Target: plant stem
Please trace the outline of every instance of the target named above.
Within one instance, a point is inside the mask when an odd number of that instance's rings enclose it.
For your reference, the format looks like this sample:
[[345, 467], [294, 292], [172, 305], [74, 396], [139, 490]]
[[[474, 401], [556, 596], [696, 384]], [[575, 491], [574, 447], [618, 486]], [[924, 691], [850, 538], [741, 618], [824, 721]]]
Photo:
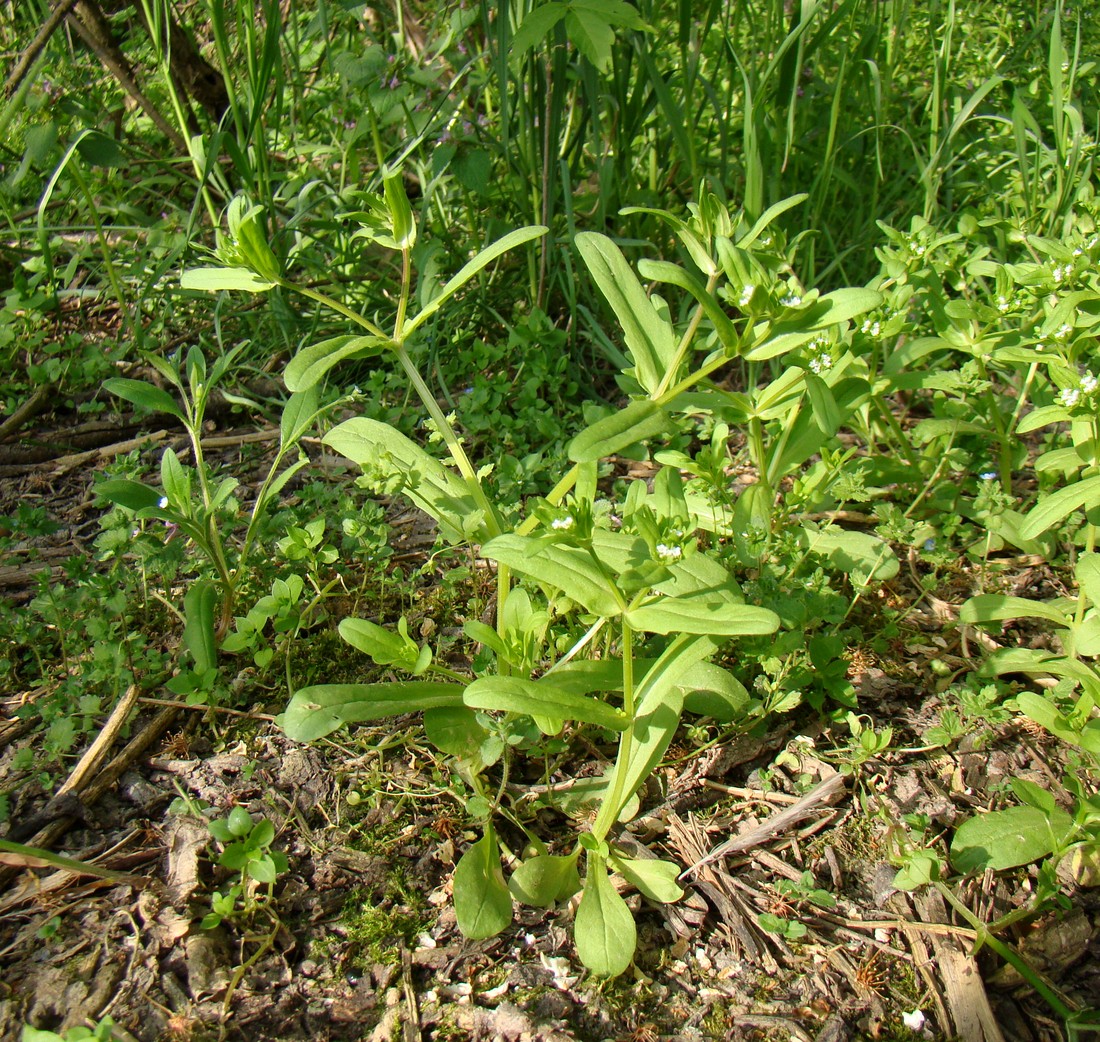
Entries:
[[610, 784], [610, 791], [601, 804], [596, 820], [591, 830], [596, 839], [603, 841], [618, 816], [625, 797], [629, 795], [624, 793], [625, 778], [632, 751], [633, 737], [633, 721], [635, 709], [633, 662], [633, 629], [624, 617], [622, 621], [623, 709], [630, 721], [620, 737], [619, 749]]

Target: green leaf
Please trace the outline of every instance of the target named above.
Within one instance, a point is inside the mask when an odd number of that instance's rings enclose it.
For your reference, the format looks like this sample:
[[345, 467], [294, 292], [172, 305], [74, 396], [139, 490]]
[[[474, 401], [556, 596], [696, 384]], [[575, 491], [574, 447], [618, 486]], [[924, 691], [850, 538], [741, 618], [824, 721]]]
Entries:
[[675, 428], [671, 418], [665, 409], [652, 400], [646, 398], [633, 401], [625, 408], [596, 422], [577, 435], [569, 444], [569, 458], [575, 462], [592, 462], [621, 452], [629, 446], [657, 437], [672, 433]]
[[851, 574], [857, 582], [864, 583], [872, 580], [887, 581], [898, 574], [900, 567], [892, 548], [881, 539], [871, 534], [830, 527], [817, 530], [806, 526], [801, 535], [801, 541], [809, 551], [824, 556], [832, 567], [846, 574]]
[[537, 855], [524, 861], [509, 879], [509, 889], [516, 900], [533, 907], [547, 907], [557, 902], [566, 900], [582, 888], [577, 867], [577, 854], [564, 856]]
[[632, 859], [613, 853], [610, 858], [610, 865], [644, 895], [651, 900], [660, 903], [672, 903], [683, 897], [683, 891], [677, 881], [680, 870], [679, 866], [670, 862], [654, 859]]
[[416, 240], [416, 225], [411, 206], [404, 188], [402, 173], [398, 170], [384, 175], [383, 184], [384, 196], [391, 219], [393, 239], [397, 248], [401, 250], [412, 249]]
[[836, 434], [843, 422], [844, 418], [831, 389], [822, 378], [811, 372], [806, 372], [804, 376], [807, 394], [811, 404], [813, 419], [825, 438], [831, 438]]
[[1018, 711], [1044, 728], [1053, 735], [1069, 744], [1082, 749], [1096, 757], [1100, 757], [1100, 721], [1090, 720], [1077, 727], [1047, 699], [1033, 692], [1021, 692], [1014, 700]]
[[535, 538], [507, 534], [493, 539], [483, 545], [481, 554], [511, 568], [516, 572], [557, 589], [593, 613], [608, 617], [617, 616], [621, 610], [620, 604], [608, 582], [588, 555], [582, 550], [557, 544], [548, 544]]
[[374, 467], [412, 479], [402, 489], [403, 494], [437, 521], [445, 538], [452, 543], [464, 543], [467, 539], [463, 521], [476, 511], [476, 506], [466, 482], [416, 444], [388, 424], [361, 417], [343, 422], [327, 434], [322, 442], [368, 470]]
[[649, 298], [620, 250], [609, 238], [596, 233], [582, 232], [575, 237], [576, 246], [600, 290], [612, 308], [622, 328], [626, 345], [635, 363], [633, 374], [644, 390], [650, 394], [656, 391], [675, 356], [677, 342], [674, 330], [668, 320], [663, 317]]
[[550, 32], [568, 13], [568, 6], [563, 3], [549, 2], [532, 8], [525, 17], [511, 38], [509, 59], [515, 65], [529, 51], [544, 41]]
[[184, 414], [177, 402], [169, 393], [160, 388], [142, 381], [120, 378], [109, 378], [102, 384], [107, 391], [123, 399], [155, 413], [166, 413], [184, 422]]
[[462, 707], [462, 684], [425, 681], [407, 681], [370, 684], [324, 684], [301, 688], [294, 694], [281, 718], [281, 726], [291, 741], [310, 742], [329, 734], [343, 725], [442, 707]]
[[217, 667], [217, 646], [215, 636], [216, 613], [221, 599], [218, 584], [209, 580], [198, 580], [191, 584], [184, 598], [184, 611], [185, 623], [183, 633], [183, 642], [194, 662], [196, 672], [202, 674]]
[[966, 820], [958, 829], [951, 844], [950, 857], [953, 867], [959, 872], [968, 873], [990, 869], [997, 871], [1013, 868], [1039, 860], [1062, 848], [1074, 829], [1073, 819], [1065, 811], [1057, 810], [1049, 814], [1035, 807], [1022, 806], [986, 813]]
[[404, 326], [403, 333], [406, 337], [437, 311], [452, 296], [476, 274], [501, 255], [519, 245], [545, 235], [548, 230], [545, 226], [528, 226], [509, 233], [477, 254], [458, 271], [443, 287], [438, 295]]
[[583, 893], [576, 915], [574, 933], [577, 952], [585, 966], [598, 976], [611, 977], [619, 975], [628, 968], [633, 958], [637, 942], [637, 935], [633, 916], [625, 902], [616, 892], [607, 874], [604, 859], [590, 852], [588, 856], [588, 869]]
[[1093, 506], [1100, 502], [1100, 475], [1096, 475], [1062, 488], [1042, 498], [1028, 514], [1019, 532], [1024, 539], [1034, 539], [1061, 522], [1076, 510]]
[[519, 677], [491, 676], [481, 677], [467, 686], [463, 698], [465, 705], [478, 709], [521, 713], [535, 717], [547, 717], [559, 720], [577, 720], [621, 731], [630, 723], [622, 710], [596, 699], [586, 697], [554, 686], [552, 675], [544, 681], [532, 681]]
[[482, 743], [489, 733], [477, 720], [477, 714], [472, 710], [463, 706], [430, 709], [424, 712], [424, 727], [427, 738], [436, 748], [445, 754], [466, 760], [476, 760]]
[[619, 778], [619, 799], [614, 805], [607, 798], [601, 807], [594, 828], [605, 833], [619, 817], [634, 795], [655, 770], [677, 731], [684, 697], [677, 685], [697, 663], [713, 654], [718, 645], [710, 637], [684, 636], [675, 638], [649, 669], [637, 687], [635, 717], [631, 727], [631, 741], [628, 748], [622, 742], [608, 785], [612, 785], [615, 776]]
[[1062, 611], [1047, 603], [1008, 595], [986, 594], [976, 596], [967, 600], [960, 609], [959, 621], [963, 623], [976, 624], [1025, 618], [1045, 619], [1067, 628], [1071, 621]]
[[1079, 555], [1074, 572], [1075, 578], [1080, 590], [1084, 593], [1092, 605], [1100, 606], [1100, 553], [1092, 552], [1084, 552]]
[[567, 35], [578, 51], [586, 57], [599, 72], [604, 73], [610, 63], [615, 36], [614, 30], [603, 17], [591, 11], [570, 7], [565, 20]]
[[676, 685], [684, 694], [683, 709], [693, 714], [710, 716], [720, 723], [731, 723], [743, 719], [752, 699], [743, 684], [726, 669], [713, 663], [704, 661], [696, 664], [682, 676]]
[[96, 494], [113, 503], [133, 511], [153, 510], [158, 508], [162, 497], [159, 490], [135, 481], [124, 479], [109, 479], [96, 483], [95, 488]]
[[501, 870], [499, 850], [494, 832], [490, 824], [483, 838], [471, 846], [456, 865], [453, 881], [454, 907], [459, 928], [466, 937], [475, 940], [493, 937], [505, 929], [512, 922], [512, 900]]
[[289, 391], [296, 392], [308, 391], [320, 382], [327, 372], [342, 361], [351, 358], [363, 358], [379, 354], [389, 346], [389, 342], [374, 336], [360, 335], [343, 335], [316, 343], [298, 352], [288, 364], [284, 373], [284, 382]]
[[676, 286], [688, 292], [698, 301], [707, 317], [712, 323], [722, 345], [730, 348], [737, 343], [738, 335], [735, 327], [715, 297], [707, 291], [706, 286], [696, 275], [677, 265], [668, 262], [646, 259], [638, 262], [638, 271], [644, 278], [659, 281]]
[[285, 403], [280, 418], [280, 447], [284, 451], [299, 441], [315, 420], [319, 401], [319, 390], [314, 387], [307, 390], [291, 394]]
[[267, 280], [242, 267], [201, 267], [186, 270], [181, 277], [181, 288], [211, 292], [227, 290], [231, 291], [264, 292], [273, 288], [276, 283]]
[[189, 477], [174, 450], [170, 447], [165, 449], [161, 459], [160, 470], [161, 482], [171, 506], [191, 517], [191, 485]]
[[629, 611], [626, 616], [631, 625], [641, 631], [664, 634], [677, 633], [708, 634], [725, 636], [744, 635], [761, 635], [774, 632], [779, 626], [779, 617], [770, 610], [746, 605], [733, 600], [725, 591], [704, 590], [696, 593], [674, 597], [664, 597]]
[[353, 647], [367, 655], [377, 664], [385, 666], [397, 664], [404, 665], [413, 661], [420, 650], [411, 639], [368, 620], [346, 617], [339, 623], [338, 630], [342, 639]]

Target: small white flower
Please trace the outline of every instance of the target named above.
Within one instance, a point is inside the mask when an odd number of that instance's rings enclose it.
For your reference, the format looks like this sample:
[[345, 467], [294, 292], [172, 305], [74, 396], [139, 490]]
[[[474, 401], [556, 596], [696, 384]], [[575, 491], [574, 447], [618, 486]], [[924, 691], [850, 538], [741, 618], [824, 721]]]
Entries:
[[552, 521], [551, 526], [554, 530], [568, 531], [574, 527], [574, 520], [571, 515], [561, 518], [556, 518]]
[[1084, 250], [1080, 247], [1078, 247], [1073, 250], [1073, 256], [1078, 257], [1082, 256]]
[[683, 553], [681, 547], [673, 545], [657, 544], [656, 549], [657, 554], [662, 560], [673, 561], [680, 559]]
[[165, 509], [169, 506], [169, 502], [168, 497], [164, 496], [159, 499], [158, 504], [159, 509]]
[[881, 332], [881, 326], [879, 320], [866, 319], [861, 326], [861, 332], [869, 335], [873, 337], [878, 337]]
[[1080, 391], [1076, 388], [1068, 388], [1061, 391], [1058, 396], [1058, 400], [1065, 408], [1073, 408], [1077, 403], [1080, 397]]
[[738, 305], [743, 308], [748, 305], [755, 291], [755, 286], [752, 284], [747, 284], [742, 290]]
[[833, 361], [830, 354], [824, 353], [810, 360], [809, 365], [814, 374], [819, 374], [831, 368]]
[[1008, 312], [1011, 308], [1012, 304], [1005, 296], [999, 295], [997, 299], [997, 308], [1002, 313]]
[[979, 475], [982, 481], [990, 481], [995, 480], [998, 476], [997, 472], [993, 470], [988, 470], [983, 472]]
[[1045, 351], [1046, 347], [1045, 343], [1040, 341], [1035, 345], [1035, 349], [1037, 352], [1041, 352]]
[[789, 294], [781, 299], [781, 304], [785, 307], [798, 307], [801, 303], [801, 297], [796, 294]]
[[1068, 323], [1064, 323], [1059, 329], [1056, 335], [1060, 340], [1067, 340], [1073, 331], [1073, 327]]
[[1069, 272], [1069, 267], [1056, 266], [1052, 271], [1052, 279], [1057, 283], [1061, 283]]
[[1086, 372], [1080, 382], [1081, 390], [1086, 394], [1092, 394], [1100, 385], [1100, 381], [1090, 372]]
[[914, 1033], [918, 1033], [922, 1031], [926, 1022], [926, 1017], [920, 1009], [909, 1012], [902, 1013], [902, 1019], [903, 1025]]

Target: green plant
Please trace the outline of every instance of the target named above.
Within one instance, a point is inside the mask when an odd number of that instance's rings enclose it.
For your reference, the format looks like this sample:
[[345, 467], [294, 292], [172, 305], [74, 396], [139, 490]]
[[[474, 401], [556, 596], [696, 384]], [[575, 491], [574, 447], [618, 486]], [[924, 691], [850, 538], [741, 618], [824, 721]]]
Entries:
[[[231, 233], [215, 255], [222, 265], [188, 272], [185, 285], [210, 289], [296, 289], [354, 322], [365, 332], [323, 341], [298, 353], [285, 371], [288, 388], [302, 394], [344, 359], [389, 352], [400, 362], [427, 413], [425, 423], [450, 454], [443, 464], [395, 429], [374, 419], [349, 419], [327, 434], [325, 441], [361, 465], [374, 483], [404, 494], [433, 517], [450, 542], [476, 541], [497, 567], [496, 627], [467, 619], [464, 632], [491, 653], [492, 670], [470, 680], [437, 663], [431, 648], [365, 620], [345, 619], [340, 634], [379, 663], [432, 679], [360, 685], [313, 685], [297, 691], [282, 721], [290, 736], [309, 741], [347, 723], [423, 708], [427, 735], [474, 787], [469, 812], [484, 821], [484, 833], [456, 867], [454, 890], [459, 926], [471, 937], [492, 936], [511, 922], [513, 896], [535, 905], [549, 905], [582, 888], [577, 866], [583, 857], [587, 868], [574, 933], [584, 963], [605, 976], [623, 972], [634, 951], [634, 919], [610, 882], [614, 870], [654, 901], [674, 900], [680, 893], [673, 864], [632, 860], [615, 849], [612, 832], [672, 740], [691, 692], [728, 693], [715, 701], [732, 720], [748, 707], [744, 689], [723, 670], [705, 662], [729, 636], [771, 633], [780, 621], [771, 611], [747, 605], [727, 568], [700, 550], [694, 531], [730, 532], [740, 554], [749, 555], [745, 525], [773, 532], [775, 484], [833, 435], [867, 387], [859, 377], [839, 384], [847, 364], [793, 367], [758, 394], [719, 391], [708, 377], [738, 357], [754, 366], [809, 344], [813, 359], [844, 333], [850, 319], [880, 302], [875, 291], [799, 292], [788, 264], [758, 260], [752, 246], [787, 203], [752, 225], [730, 217], [712, 196], [701, 200], [689, 225], [665, 214], [708, 282], [674, 265], [643, 261], [643, 273], [684, 289], [696, 304], [678, 337], [664, 306], [650, 300], [612, 241], [585, 232], [577, 247], [622, 326], [630, 358], [622, 379], [635, 396], [626, 408], [599, 418], [570, 442], [571, 469], [510, 533], [504, 529], [512, 508], [494, 503], [458, 432], [431, 395], [407, 348], [415, 333], [462, 285], [508, 249], [542, 233], [538, 228], [516, 231], [478, 255], [415, 312], [411, 263], [418, 230], [397, 172], [355, 217], [368, 241], [401, 254], [402, 284], [391, 333], [317, 290], [288, 281], [262, 239], [257, 211], [238, 201], [229, 208]], [[651, 494], [641, 482], [631, 485], [615, 527], [595, 490], [599, 459], [676, 431], [700, 406], [745, 424], [758, 479], [734, 504], [732, 524], [688, 500], [677, 467], [662, 465]], [[599, 809], [570, 851], [554, 853], [503, 799], [512, 755], [559, 734], [569, 720], [617, 735], [618, 753], [605, 775], [582, 788]], [[806, 525], [800, 552], [839, 560], [863, 585], [889, 572], [890, 549], [873, 538]], [[723, 291], [745, 315], [739, 324], [726, 316], [713, 293], [724, 276], [736, 289]], [[493, 819], [497, 813], [522, 833], [526, 850], [510, 852]], [[521, 861], [506, 885], [501, 872], [501, 852]], [[499, 764], [503, 777], [494, 797], [485, 774]], [[621, 691], [621, 707], [593, 696]], [[512, 574], [524, 577], [526, 588], [512, 589]], [[583, 652], [598, 649], [612, 657], [588, 658]]]
[[284, 854], [271, 848], [275, 838], [275, 827], [266, 817], [254, 822], [250, 814], [241, 807], [235, 807], [226, 818], [213, 820], [208, 823], [210, 834], [222, 847], [217, 864], [237, 874], [238, 880], [224, 892], [216, 891], [211, 896], [211, 910], [201, 921], [202, 929], [213, 929], [225, 919], [240, 915], [249, 916], [260, 906], [256, 894], [257, 884], [266, 887], [265, 907], [271, 904], [277, 878], [288, 870], [288, 861]]
[[185, 534], [213, 570], [215, 579], [199, 578], [191, 583], [183, 600], [184, 642], [193, 664], [172, 681], [174, 691], [200, 703], [207, 698], [217, 675], [217, 648], [230, 626], [238, 589], [248, 574], [250, 559], [265, 511], [289, 481], [308, 461], [300, 451], [296, 460], [284, 466], [286, 459], [324, 411], [315, 388], [289, 398], [280, 417], [280, 445], [266, 476], [257, 491], [243, 536], [234, 541], [234, 523], [241, 507], [234, 495], [239, 481], [229, 476], [217, 481], [205, 461], [201, 430], [211, 396], [232, 370], [241, 348], [232, 349], [209, 366], [198, 347], [189, 350], [186, 359], [150, 357], [150, 363], [179, 394], [179, 404], [167, 391], [144, 381], [114, 378], [104, 383], [107, 390], [146, 409], [171, 415], [183, 424], [189, 437], [193, 463], [186, 466], [172, 448], [165, 449], [160, 462], [160, 488], [125, 478], [111, 478], [97, 484], [98, 495], [131, 511], [137, 520], [158, 522]]
[[118, 1037], [114, 1031], [114, 1022], [111, 1017], [105, 1016], [92, 1028], [80, 1026], [69, 1029], [62, 1034], [47, 1030], [36, 1029], [28, 1025], [24, 1026], [21, 1038], [22, 1042], [84, 1042], [84, 1040], [94, 1040], [94, 1042], [111, 1042]]

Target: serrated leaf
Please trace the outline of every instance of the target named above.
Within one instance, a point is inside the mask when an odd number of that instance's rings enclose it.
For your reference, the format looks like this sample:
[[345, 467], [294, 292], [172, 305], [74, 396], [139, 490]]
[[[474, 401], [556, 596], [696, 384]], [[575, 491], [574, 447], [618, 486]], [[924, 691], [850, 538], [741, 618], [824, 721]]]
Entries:
[[509, 889], [516, 900], [533, 907], [546, 907], [569, 898], [581, 888], [576, 855], [559, 856], [543, 854], [529, 858], [522, 863], [509, 879]]
[[568, 37], [580, 53], [584, 55], [601, 73], [605, 71], [611, 60], [612, 47], [615, 37], [614, 30], [601, 15], [590, 11], [571, 7], [566, 15], [565, 24]]
[[462, 706], [463, 684], [426, 681], [406, 681], [371, 684], [331, 684], [315, 685], [299, 689], [293, 696], [281, 720], [281, 726], [291, 741], [310, 742], [333, 732], [343, 725], [435, 708]]
[[677, 343], [674, 331], [666, 318], [662, 316], [648, 296], [618, 247], [608, 238], [597, 233], [583, 232], [574, 238], [577, 248], [600, 290], [612, 308], [622, 328], [626, 345], [635, 363], [634, 376], [647, 393], [655, 392], [675, 356]]
[[365, 335], [343, 335], [319, 342], [301, 350], [289, 362], [284, 373], [284, 382], [289, 391], [303, 392], [315, 387], [328, 371], [344, 360], [352, 358], [361, 358], [379, 354], [389, 346], [389, 342], [378, 337]]
[[185, 415], [176, 400], [167, 392], [160, 388], [142, 381], [122, 378], [108, 378], [103, 385], [108, 392], [150, 411], [168, 414], [182, 421]]
[[208, 292], [229, 291], [264, 292], [273, 288], [276, 283], [263, 278], [244, 267], [201, 267], [186, 270], [181, 277], [181, 288]]
[[576, 720], [621, 731], [630, 723], [623, 711], [602, 701], [577, 694], [546, 682], [528, 680], [520, 677], [486, 676], [473, 681], [466, 689], [463, 699], [467, 706], [478, 709], [521, 713], [535, 717], [548, 717], [560, 720]]
[[576, 463], [592, 462], [621, 452], [631, 445], [671, 433], [675, 428], [671, 418], [665, 409], [649, 398], [634, 400], [625, 408], [596, 422], [577, 435], [569, 444], [569, 458]]
[[610, 977], [619, 975], [628, 968], [633, 958], [637, 942], [636, 928], [632, 914], [623, 899], [618, 895], [609, 879], [603, 859], [589, 852], [587, 873], [583, 894], [576, 914], [574, 934], [577, 953], [586, 967], [599, 976]]
[[549, 2], [535, 7], [528, 12], [512, 37], [510, 43], [510, 60], [514, 65], [530, 50], [544, 41], [552, 29], [564, 18], [568, 11], [567, 5], [563, 3]]
[[951, 844], [950, 855], [952, 866], [959, 872], [967, 873], [989, 869], [997, 871], [1025, 865], [1045, 857], [1063, 846], [1075, 827], [1069, 813], [1059, 810], [1049, 814], [1029, 805], [986, 813], [966, 820], [957, 830]]
[[503, 878], [495, 834], [490, 824], [484, 837], [470, 847], [457, 864], [453, 880], [454, 909], [459, 927], [465, 937], [476, 940], [493, 937], [505, 929], [512, 922], [512, 898]]

